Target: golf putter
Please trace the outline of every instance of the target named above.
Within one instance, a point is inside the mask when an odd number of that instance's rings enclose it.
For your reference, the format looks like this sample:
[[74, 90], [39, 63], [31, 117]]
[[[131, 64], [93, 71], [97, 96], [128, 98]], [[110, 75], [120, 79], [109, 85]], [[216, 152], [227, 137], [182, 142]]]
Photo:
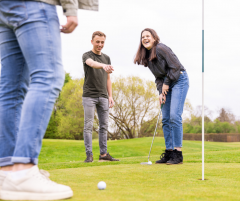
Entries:
[[151, 151], [155, 136], [158, 124], [161, 114], [162, 110], [163, 104], [161, 104], [161, 108], [157, 122], [155, 129], [155, 130], [152, 142], [149, 153], [148, 158], [148, 162], [142, 162], [141, 165], [152, 165], [152, 163], [153, 162], [149, 161]]

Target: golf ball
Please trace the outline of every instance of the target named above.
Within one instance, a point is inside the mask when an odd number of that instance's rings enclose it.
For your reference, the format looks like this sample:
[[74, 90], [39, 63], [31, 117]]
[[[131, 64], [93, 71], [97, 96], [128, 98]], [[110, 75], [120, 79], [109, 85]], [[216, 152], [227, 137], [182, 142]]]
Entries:
[[147, 163], [150, 165], [152, 165], [152, 162], [150, 161]]
[[104, 181], [100, 181], [97, 186], [98, 186], [99, 191], [100, 190], [104, 190], [106, 187], [106, 183]]

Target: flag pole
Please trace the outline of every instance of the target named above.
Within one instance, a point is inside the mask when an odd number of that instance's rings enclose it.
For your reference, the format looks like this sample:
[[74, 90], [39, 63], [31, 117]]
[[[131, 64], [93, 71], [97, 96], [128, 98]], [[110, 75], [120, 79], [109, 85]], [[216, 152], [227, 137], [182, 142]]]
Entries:
[[202, 180], [204, 180], [204, 0], [202, 0]]

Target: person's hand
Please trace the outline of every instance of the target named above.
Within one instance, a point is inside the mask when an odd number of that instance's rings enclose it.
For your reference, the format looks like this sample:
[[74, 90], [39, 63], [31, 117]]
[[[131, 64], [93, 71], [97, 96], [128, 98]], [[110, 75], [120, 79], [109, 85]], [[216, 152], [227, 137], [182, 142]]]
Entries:
[[67, 22], [64, 26], [63, 24], [62, 27], [61, 32], [66, 33], [72, 33], [78, 25], [78, 20], [77, 16], [67, 16]]
[[104, 65], [103, 68], [107, 73], [112, 73], [114, 70], [113, 66], [109, 65]]
[[113, 97], [109, 97], [109, 108], [112, 108], [114, 106], [114, 102], [112, 98]]
[[162, 94], [160, 94], [159, 97], [160, 107], [163, 103], [164, 105], [166, 101], [166, 96]]
[[163, 95], [167, 95], [167, 93], [169, 90], [169, 86], [164, 84], [163, 83], [162, 89], [162, 93]]

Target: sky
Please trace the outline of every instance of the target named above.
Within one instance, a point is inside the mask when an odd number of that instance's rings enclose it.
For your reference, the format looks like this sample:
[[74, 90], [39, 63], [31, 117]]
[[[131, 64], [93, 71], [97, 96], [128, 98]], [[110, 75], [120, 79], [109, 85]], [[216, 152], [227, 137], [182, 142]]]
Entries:
[[[145, 79], [155, 81], [155, 79], [151, 72], [146, 67], [135, 65], [133, 62], [140, 40], [140, 33], [145, 28], [153, 28], [158, 34], [162, 43], [163, 43], [171, 48], [187, 71], [190, 81], [190, 86], [187, 97], [194, 108], [202, 104], [202, 0], [196, 0], [103, 0], [99, 0], [99, 12], [92, 11], [78, 10], [78, 16], [79, 24], [75, 31], [71, 34], [62, 34], [62, 53], [64, 68], [73, 78], [80, 78], [84, 76], [82, 60], [82, 54], [92, 49], [91, 40], [92, 33], [95, 31], [103, 31], [107, 36], [105, 46], [102, 52], [110, 56], [112, 64], [115, 70], [112, 76], [138, 76]], [[204, 104], [213, 112], [211, 118], [216, 118], [218, 110], [223, 107], [230, 111], [240, 119], [240, 41], [240, 0], [205, 0], [205, 53]], [[66, 24], [66, 17], [63, 15], [61, 6], [56, 8], [59, 16], [60, 24]]]
[[[102, 52], [110, 56], [112, 64], [115, 69], [113, 76], [127, 76], [134, 75], [149, 80], [155, 81], [154, 77], [148, 69], [142, 66], [135, 65], [133, 62], [140, 40], [140, 33], [145, 28], [152, 28], [157, 32], [162, 42], [171, 48], [187, 71], [190, 81], [190, 87], [187, 97], [194, 108], [202, 104], [202, 0], [147, 0], [100, 0], [99, 12], [80, 10], [78, 12], [79, 25], [72, 35], [62, 35], [63, 55], [63, 60], [65, 71], [70, 73], [72, 77], [77, 78], [83, 77], [82, 54], [92, 49], [91, 40], [91, 36], [93, 32], [98, 30], [104, 32], [107, 36], [105, 46]], [[205, 47], [204, 100], [204, 105], [213, 112], [211, 118], [216, 118], [218, 114], [218, 110], [223, 107], [230, 111], [240, 119], [240, 41], [240, 0], [207, 0], [204, 5]], [[61, 24], [65, 24], [66, 20], [62, 14], [62, 10], [59, 6], [58, 11]]]

